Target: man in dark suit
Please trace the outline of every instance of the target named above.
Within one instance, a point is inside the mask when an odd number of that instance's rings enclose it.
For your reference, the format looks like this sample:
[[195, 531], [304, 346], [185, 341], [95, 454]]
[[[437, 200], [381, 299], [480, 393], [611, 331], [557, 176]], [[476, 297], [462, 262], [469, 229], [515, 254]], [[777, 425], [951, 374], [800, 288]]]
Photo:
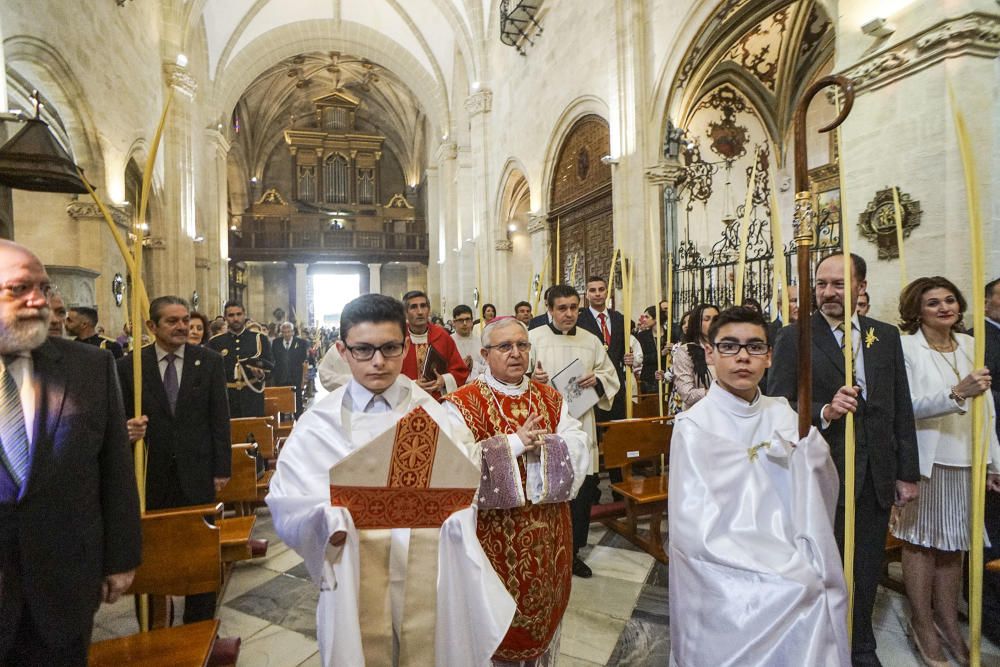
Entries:
[[[856, 485], [852, 491], [856, 499], [854, 609], [852, 656], [853, 665], [880, 665], [871, 620], [882, 564], [891, 505], [903, 506], [918, 495], [919, 464], [912, 404], [898, 331], [894, 326], [854, 314], [853, 327], [855, 370], [853, 386], [845, 386], [842, 325], [845, 306], [853, 312], [856, 298], [866, 288], [866, 264], [862, 258], [852, 254], [853, 270], [850, 288], [845, 290], [843, 254], [833, 254], [822, 259], [816, 269], [815, 299], [818, 310], [809, 317], [782, 329], [775, 346], [769, 381], [769, 395], [786, 397], [794, 407], [810, 410], [812, 421], [830, 445], [831, 453], [841, 478], [841, 491], [836, 515], [835, 534], [843, 552], [844, 516], [844, 456], [845, 414], [855, 413], [856, 463]], [[812, 326], [812, 405], [797, 406], [797, 373], [798, 369], [797, 326]]]
[[[154, 343], [142, 348], [142, 416], [128, 420], [129, 437], [133, 442], [144, 437], [147, 448], [146, 505], [150, 510], [214, 503], [216, 494], [229, 479], [231, 464], [229, 413], [222, 356], [201, 346], [186, 344], [190, 317], [187, 302], [176, 296], [162, 296], [151, 301], [147, 327], [154, 337]], [[183, 622], [188, 623], [213, 618], [215, 609], [215, 592], [186, 597]], [[117, 363], [126, 405], [131, 413], [134, 399], [133, 353]]]
[[617, 372], [621, 389], [616, 395], [611, 410], [607, 411], [595, 409], [596, 421], [604, 421], [616, 419], [624, 419], [626, 415], [625, 402], [625, 366], [631, 365], [633, 357], [625, 354], [626, 336], [631, 335], [630, 329], [626, 330], [624, 318], [622, 314], [607, 307], [608, 289], [607, 281], [599, 276], [590, 276], [586, 284], [586, 297], [589, 307], [580, 309], [577, 325], [581, 328], [591, 332], [604, 343], [608, 356]]
[[[548, 310], [544, 308], [542, 313], [531, 318], [528, 323], [528, 327], [529, 331], [538, 327], [548, 325], [551, 321]], [[548, 303], [548, 296], [553, 286], [549, 286], [545, 291], [543, 295], [543, 299], [544, 303]]]
[[97, 310], [93, 308], [79, 306], [70, 308], [66, 316], [65, 325], [66, 331], [75, 336], [75, 340], [110, 351], [117, 360], [123, 356], [123, 348], [113, 339], [97, 332], [98, 317]]
[[294, 325], [290, 322], [283, 322], [279, 328], [280, 337], [271, 343], [271, 349], [274, 360], [274, 369], [268, 382], [269, 386], [284, 387], [290, 386], [294, 388], [296, 396], [296, 406], [295, 417], [300, 416], [303, 408], [302, 389], [307, 368], [307, 360], [310, 346], [307, 341], [294, 335]]
[[[992, 378], [1000, 378], [1000, 277], [987, 284], [985, 290], [986, 301], [985, 306], [986, 317], [985, 332], [986, 365]], [[1000, 573], [992, 572], [985, 572], [983, 590], [983, 634], [995, 643], [1000, 643]], [[1000, 494], [986, 493], [986, 532], [991, 536], [1000, 535]], [[992, 547], [986, 550], [985, 561], [1000, 559], [1000, 541], [994, 537]], [[995, 380], [991, 387], [991, 391], [995, 405], [1000, 409], [1000, 381]], [[996, 424], [998, 436], [1000, 436], [1000, 419]]]
[[246, 326], [247, 316], [242, 303], [238, 301], [229, 301], [223, 306], [227, 331], [211, 338], [206, 346], [223, 355], [224, 360], [230, 412], [232, 417], [263, 417], [265, 412], [263, 389], [264, 378], [274, 365], [270, 342], [266, 335], [251, 330]]
[[47, 339], [49, 310], [46, 300], [51, 285], [41, 261], [23, 246], [0, 240], [0, 513], [0, 665], [86, 665], [94, 614], [101, 600], [113, 603], [130, 585], [141, 556], [141, 537], [137, 489], [114, 362], [111, 353], [58, 338]]

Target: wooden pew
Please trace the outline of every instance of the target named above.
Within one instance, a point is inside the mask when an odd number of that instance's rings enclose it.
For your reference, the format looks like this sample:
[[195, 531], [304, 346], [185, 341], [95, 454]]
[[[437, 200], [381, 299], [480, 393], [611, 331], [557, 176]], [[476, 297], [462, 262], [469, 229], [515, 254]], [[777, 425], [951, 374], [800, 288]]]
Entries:
[[294, 426], [297, 409], [295, 391], [293, 387], [265, 387], [264, 393], [265, 397], [265, 414], [274, 418], [274, 432], [276, 438], [288, 438]]
[[[659, 399], [659, 394], [638, 394], [637, 401], [633, 406], [632, 418], [639, 418], [660, 417], [658, 405]], [[668, 414], [664, 405], [664, 415]], [[666, 393], [663, 398], [666, 399]]]
[[232, 445], [231, 468], [231, 476], [229, 481], [216, 496], [217, 501], [232, 507], [238, 516], [246, 516], [256, 503], [258, 498], [257, 485], [256, 462], [254, 454], [259, 446], [255, 443], [239, 443]]
[[[206, 522], [205, 518], [221, 515], [221, 505], [203, 505], [191, 507], [149, 512], [142, 517], [142, 560], [128, 593], [156, 595], [186, 595], [219, 591], [222, 583], [220, 529]], [[89, 664], [93, 667], [121, 667], [125, 665], [161, 665], [173, 667], [203, 667], [207, 662], [215, 642], [219, 621], [215, 619], [199, 623], [166, 628], [134, 636], [112, 639], [92, 644], [89, 651]]]
[[[655, 471], [659, 468], [661, 460], [669, 461], [669, 448], [673, 425], [671, 417], [650, 417], [604, 422], [598, 425], [605, 428], [602, 446], [605, 469], [619, 468], [622, 472], [622, 482], [611, 484], [612, 489], [623, 496], [625, 505], [625, 518], [604, 517], [599, 520], [608, 528], [621, 535], [663, 563], [668, 561], [662, 544], [661, 520], [666, 516], [668, 471], [664, 468], [649, 476], [636, 475], [633, 466], [640, 464]], [[637, 523], [640, 517], [649, 517], [649, 537], [639, 534]]]
[[262, 502], [268, 491], [271, 477], [273, 476], [273, 465], [276, 460], [277, 454], [275, 442], [272, 417], [252, 417], [248, 418], [231, 418], [231, 442], [235, 443], [256, 442], [259, 454], [267, 463], [267, 468], [257, 480], [257, 501]]

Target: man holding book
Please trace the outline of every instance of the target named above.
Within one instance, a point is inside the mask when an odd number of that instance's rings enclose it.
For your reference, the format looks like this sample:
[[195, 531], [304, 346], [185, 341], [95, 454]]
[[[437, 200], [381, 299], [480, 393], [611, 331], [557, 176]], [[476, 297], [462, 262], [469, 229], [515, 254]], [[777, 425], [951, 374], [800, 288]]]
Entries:
[[414, 290], [404, 294], [403, 301], [405, 308], [410, 345], [403, 359], [402, 374], [411, 379], [422, 389], [429, 393], [437, 400], [465, 384], [469, 374], [469, 369], [464, 362], [452, 338], [444, 328], [430, 322], [430, 308], [428, 296], [422, 291]]
[[[620, 387], [618, 375], [601, 340], [589, 332], [577, 327], [580, 298], [574, 287], [567, 285], [555, 285], [548, 291], [546, 301], [550, 322], [529, 332], [532, 356], [532, 379], [543, 384], [551, 383], [558, 388], [569, 405], [570, 414], [580, 420], [590, 448], [591, 456], [590, 470], [571, 506], [573, 533], [573, 573], [584, 578], [593, 575], [590, 569], [578, 556], [579, 550], [585, 545], [589, 528], [591, 507], [599, 497], [597, 481], [598, 455], [594, 407], [610, 411], [615, 395]], [[568, 378], [567, 373], [573, 375], [575, 379]]]

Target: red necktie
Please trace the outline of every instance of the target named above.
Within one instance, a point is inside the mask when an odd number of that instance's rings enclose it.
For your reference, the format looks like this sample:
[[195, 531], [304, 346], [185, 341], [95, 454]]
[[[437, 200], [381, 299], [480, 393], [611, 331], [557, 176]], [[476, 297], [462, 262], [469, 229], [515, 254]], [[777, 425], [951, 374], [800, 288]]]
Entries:
[[611, 335], [606, 322], [606, 314], [604, 313], [599, 314], [601, 330], [604, 338], [605, 346], [609, 348], [611, 340]]

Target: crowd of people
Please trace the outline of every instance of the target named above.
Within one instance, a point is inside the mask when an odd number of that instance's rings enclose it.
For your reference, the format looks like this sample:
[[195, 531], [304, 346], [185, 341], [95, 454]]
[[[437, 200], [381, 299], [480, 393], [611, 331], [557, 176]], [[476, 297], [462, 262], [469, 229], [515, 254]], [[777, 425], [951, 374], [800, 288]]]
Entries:
[[[967, 331], [967, 298], [947, 277], [919, 277], [904, 288], [892, 324], [869, 316], [867, 268], [861, 257], [830, 254], [816, 264], [812, 307], [803, 315], [789, 294], [788, 323], [766, 315], [754, 299], [734, 308], [702, 302], [683, 315], [676, 332], [665, 301], [645, 308], [633, 324], [611, 307], [607, 279], [591, 276], [582, 295], [571, 285], [551, 285], [541, 314], [522, 301], [506, 316], [491, 304], [454, 307], [446, 324], [433, 316], [429, 295], [416, 289], [402, 296], [363, 295], [345, 306], [338, 328], [296, 329], [294, 322], [256, 324], [237, 300], [211, 320], [174, 295], [153, 298], [145, 325], [141, 414], [128, 420], [134, 394], [132, 341], [105, 338], [94, 309], [66, 305], [29, 249], [0, 240], [0, 613], [0, 663], [83, 664], [98, 600], [112, 601], [128, 588], [140, 554], [138, 503], [130, 443], [148, 442], [146, 507], [171, 508], [212, 502], [230, 478], [230, 417], [263, 416], [264, 384], [294, 387], [300, 418], [279, 458], [267, 499], [279, 536], [302, 556], [320, 591], [318, 637], [324, 664], [353, 664], [394, 650], [439, 657], [438, 664], [554, 665], [572, 578], [593, 576], [583, 556], [593, 504], [601, 499], [598, 422], [625, 418], [625, 383], [635, 381], [639, 394], [663, 394], [675, 423], [670, 458], [669, 532], [671, 647], [676, 664], [743, 664], [878, 665], [872, 615], [889, 531], [903, 542], [902, 574], [911, 610], [908, 630], [923, 661], [931, 665], [968, 662], [969, 649], [959, 622], [964, 556], [971, 549], [972, 400], [986, 396], [987, 423], [996, 428], [994, 374], [1000, 371], [1000, 278], [985, 288], [986, 331]], [[393, 524], [391, 507], [376, 503], [374, 523], [392, 531], [372, 531], [342, 506], [331, 505], [330, 469], [356, 451], [403, 432], [416, 434], [404, 457], [386, 462], [408, 489], [420, 477], [448, 488], [460, 473], [414, 449], [420, 438], [445, 438], [459, 447], [482, 477], [473, 494], [478, 511]], [[1000, 438], [993, 427], [987, 437], [987, 561], [1000, 555]], [[429, 585], [408, 575], [407, 558], [446, 558], [449, 568], [419, 614], [408, 592]], [[842, 570], [848, 492], [855, 501], [852, 635], [846, 623], [848, 594]], [[1000, 640], [1000, 581], [986, 573], [983, 633]], [[212, 618], [218, 601], [211, 592], [186, 599], [184, 622]], [[854, 415], [855, 487], [844, 489], [848, 414]], [[364, 584], [367, 559], [384, 557], [388, 585], [376, 591]], [[812, 403], [798, 404], [798, 372], [803, 354], [812, 368]], [[413, 486], [407, 506], [438, 507], [441, 497]], [[987, 368], [974, 366], [973, 335], [986, 336]], [[813, 427], [804, 439], [797, 430], [797, 411], [807, 410]], [[799, 326], [811, 327], [812, 350], [797, 350]], [[308, 406], [314, 375], [330, 392]], [[756, 631], [747, 614], [767, 615], [766, 630]], [[850, 339], [853, 374], [845, 381], [845, 348]], [[845, 313], [853, 313], [850, 338], [844, 332]], [[52, 560], [82, 550], [89, 558]]]

